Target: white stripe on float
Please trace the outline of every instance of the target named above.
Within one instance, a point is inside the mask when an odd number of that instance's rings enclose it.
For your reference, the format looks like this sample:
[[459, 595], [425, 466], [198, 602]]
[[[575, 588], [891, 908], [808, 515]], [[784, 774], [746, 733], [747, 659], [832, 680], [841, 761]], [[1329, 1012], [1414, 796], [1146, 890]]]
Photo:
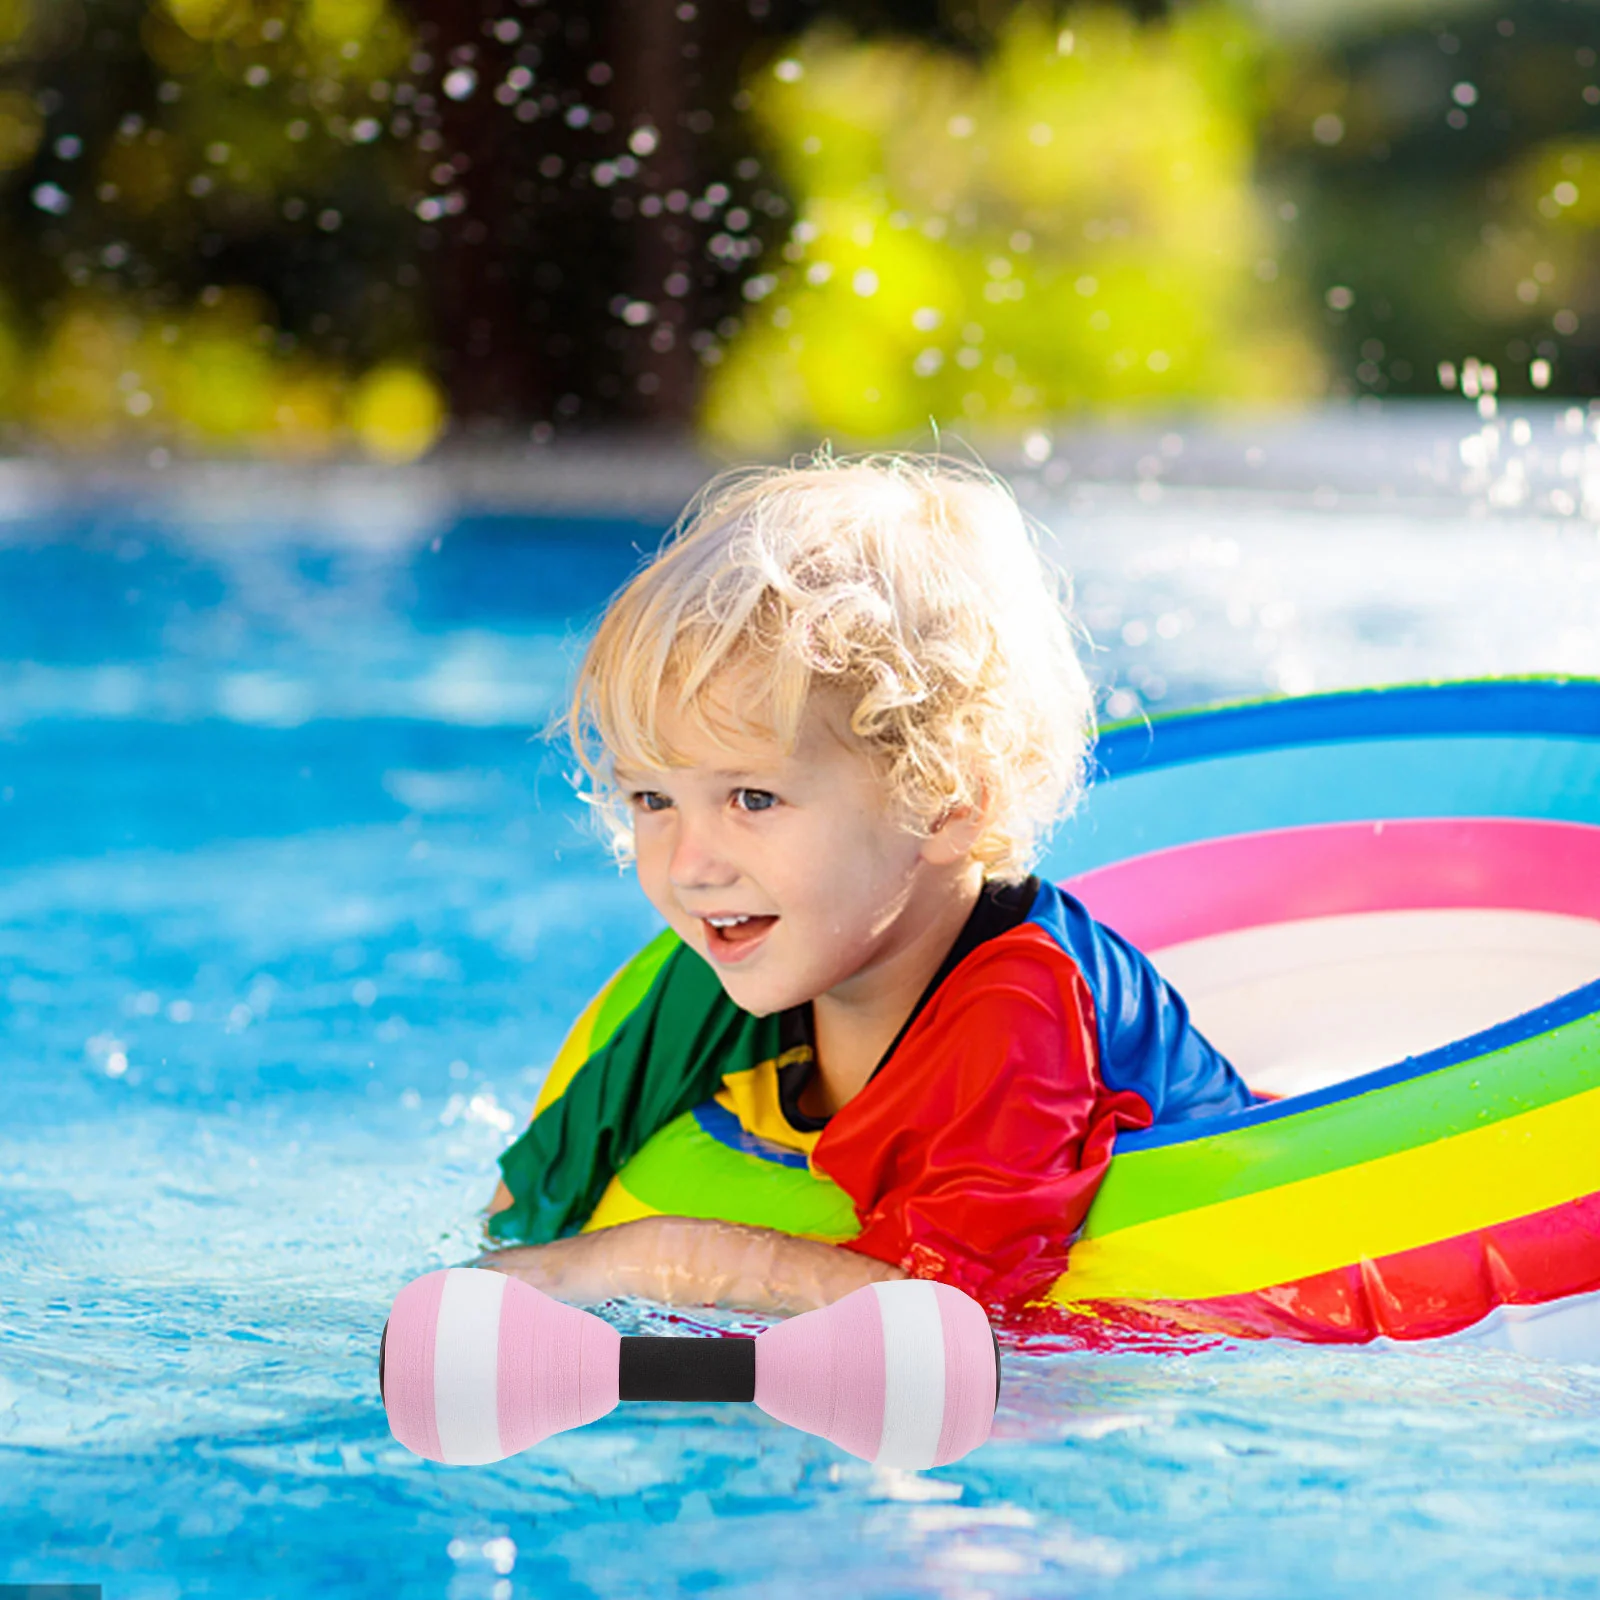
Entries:
[[922, 1470], [932, 1465], [942, 1429], [945, 1397], [944, 1334], [934, 1285], [926, 1281], [910, 1279], [874, 1284], [882, 1320], [885, 1363], [885, 1393], [883, 1427], [875, 1464]]
[[1600, 966], [1600, 921], [1552, 913], [1462, 907], [1371, 912], [1302, 919], [1208, 936], [1150, 952], [1161, 975], [1183, 994], [1195, 1025], [1230, 1059], [1252, 1088], [1286, 1096], [1309, 1092], [1438, 1047], [1522, 1014], [1593, 979]]
[[502, 1459], [498, 1421], [497, 1383], [499, 1323], [506, 1275], [482, 1269], [458, 1268], [447, 1271], [438, 1314], [434, 1362], [435, 1413], [442, 1460], [449, 1464], [484, 1464]]
[[1456, 1344], [1482, 1349], [1510, 1351], [1524, 1356], [1563, 1363], [1600, 1364], [1600, 1292], [1591, 1292], [1549, 1302], [1527, 1305], [1502, 1305], [1469, 1327], [1434, 1342], [1444, 1344]]

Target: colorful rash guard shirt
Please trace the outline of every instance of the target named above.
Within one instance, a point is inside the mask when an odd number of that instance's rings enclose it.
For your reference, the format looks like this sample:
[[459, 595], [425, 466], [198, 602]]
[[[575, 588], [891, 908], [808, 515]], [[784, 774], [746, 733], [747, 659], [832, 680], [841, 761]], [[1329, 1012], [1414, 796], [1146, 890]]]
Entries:
[[863, 1089], [829, 1118], [808, 1116], [798, 1104], [815, 1069], [808, 1006], [767, 1018], [752, 1017], [728, 1000], [708, 963], [669, 934], [651, 984], [607, 1039], [543, 1093], [531, 1124], [499, 1161], [514, 1203], [487, 1222], [491, 1239], [537, 1243], [574, 1233], [594, 1214], [615, 1174], [660, 1128], [693, 1108], [735, 1118], [750, 1135], [794, 1149], [848, 1194], [861, 1228], [843, 1246], [959, 1287], [988, 1305], [1020, 1304], [1043, 1293], [1066, 1268], [1068, 1251], [1108, 1167], [1119, 1130], [1221, 1115], [1255, 1103], [1239, 1075], [1191, 1023], [1185, 1004], [1142, 954], [1055, 885], [1031, 878], [1020, 884], [988, 884], [945, 961]]

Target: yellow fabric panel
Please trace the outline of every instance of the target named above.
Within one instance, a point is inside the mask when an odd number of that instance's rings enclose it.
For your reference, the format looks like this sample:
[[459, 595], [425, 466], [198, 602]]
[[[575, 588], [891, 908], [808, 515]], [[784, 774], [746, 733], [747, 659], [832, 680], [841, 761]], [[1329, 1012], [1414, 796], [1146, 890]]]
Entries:
[[784, 1148], [810, 1155], [820, 1136], [820, 1132], [803, 1132], [792, 1127], [782, 1113], [778, 1091], [778, 1069], [799, 1060], [810, 1060], [811, 1050], [801, 1046], [750, 1068], [726, 1075], [714, 1099], [737, 1118], [747, 1132]]
[[[726, 1076], [714, 1099], [737, 1118], [747, 1133], [809, 1156], [821, 1133], [795, 1130], [784, 1118], [778, 1098], [777, 1068], [812, 1055], [805, 1046]], [[620, 1175], [613, 1175], [595, 1208], [579, 1232], [588, 1232], [642, 1218], [664, 1214], [631, 1193], [623, 1184]], [[556, 1099], [588, 1054], [588, 1043], [592, 1028], [592, 1015], [604, 1001], [606, 990], [602, 991], [574, 1027], [552, 1067], [547, 1083], [557, 1083], [557, 1089], [547, 1099]], [[542, 1093], [535, 1114], [548, 1102]]]
[[1080, 1241], [1071, 1250], [1069, 1267], [1046, 1298], [1065, 1304], [1088, 1300], [1195, 1300], [1245, 1293], [1437, 1242], [1581, 1198], [1600, 1189], [1600, 1092], [1599, 1088], [1472, 1131], [1341, 1170]]
[[597, 1016], [607, 997], [626, 969], [626, 966], [612, 975], [581, 1013], [569, 1031], [543, 1082], [532, 1113], [534, 1118], [561, 1095], [591, 1053], [590, 1046]]
[[661, 1215], [659, 1211], [634, 1197], [621, 1183], [619, 1177], [614, 1175], [589, 1218], [578, 1231], [584, 1233], [646, 1217]]

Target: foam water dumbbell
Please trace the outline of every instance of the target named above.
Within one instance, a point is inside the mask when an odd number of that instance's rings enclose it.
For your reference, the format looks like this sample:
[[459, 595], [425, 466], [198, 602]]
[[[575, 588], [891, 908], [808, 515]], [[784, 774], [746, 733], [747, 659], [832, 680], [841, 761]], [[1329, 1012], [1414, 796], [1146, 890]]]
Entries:
[[955, 1462], [988, 1439], [999, 1395], [999, 1348], [981, 1305], [952, 1286], [913, 1278], [866, 1285], [823, 1309], [793, 1317], [753, 1337], [668, 1338], [621, 1335], [600, 1317], [557, 1301], [508, 1274], [473, 1268], [448, 1268], [426, 1274], [399, 1291], [379, 1343], [379, 1390], [396, 1440], [424, 1458], [447, 1464], [482, 1464], [505, 1459], [556, 1433], [592, 1422], [627, 1400], [750, 1400], [771, 1416], [876, 1464], [921, 1469]]

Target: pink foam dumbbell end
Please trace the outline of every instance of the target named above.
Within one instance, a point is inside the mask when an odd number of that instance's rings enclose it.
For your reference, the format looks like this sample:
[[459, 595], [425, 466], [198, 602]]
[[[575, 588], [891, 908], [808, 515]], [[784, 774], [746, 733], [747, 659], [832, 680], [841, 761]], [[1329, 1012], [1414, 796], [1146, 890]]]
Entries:
[[963, 1292], [942, 1283], [908, 1279], [866, 1285], [824, 1308], [774, 1326], [757, 1337], [755, 1403], [780, 1421], [831, 1440], [849, 1453], [881, 1465], [919, 1469], [947, 1465], [987, 1441], [998, 1401], [998, 1347], [983, 1307]]
[[998, 1398], [998, 1348], [983, 1309], [959, 1289], [914, 1279], [869, 1285], [824, 1308], [776, 1325], [756, 1338], [678, 1339], [622, 1337], [600, 1318], [558, 1302], [509, 1275], [470, 1267], [432, 1272], [406, 1286], [395, 1300], [380, 1346], [380, 1387], [394, 1436], [417, 1454], [447, 1464], [481, 1464], [503, 1459], [553, 1434], [595, 1420], [626, 1399], [751, 1400], [772, 1416], [877, 1464], [921, 1469], [955, 1462], [988, 1439]]
[[554, 1434], [598, 1419], [618, 1404], [619, 1333], [602, 1319], [553, 1299], [508, 1275], [480, 1269], [453, 1268], [434, 1271], [408, 1284], [394, 1300], [380, 1352], [380, 1387], [394, 1437], [418, 1455], [446, 1464], [484, 1464], [506, 1458]]

